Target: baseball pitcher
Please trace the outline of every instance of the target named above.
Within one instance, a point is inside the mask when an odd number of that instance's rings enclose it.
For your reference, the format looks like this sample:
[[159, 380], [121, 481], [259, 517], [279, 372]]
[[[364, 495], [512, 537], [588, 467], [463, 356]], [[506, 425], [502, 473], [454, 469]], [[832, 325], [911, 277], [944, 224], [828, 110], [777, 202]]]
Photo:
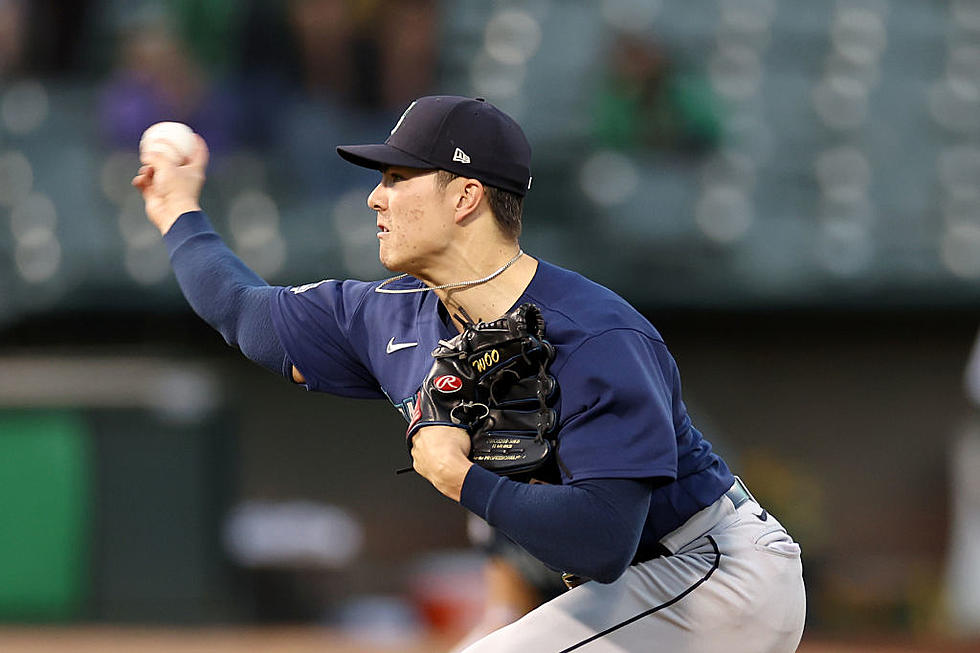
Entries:
[[469, 653], [688, 651], [738, 653], [786, 653], [795, 651], [803, 630], [805, 605], [800, 549], [776, 518], [758, 503], [693, 424], [682, 398], [679, 371], [660, 334], [641, 314], [615, 293], [577, 274], [525, 253], [519, 245], [523, 199], [531, 186], [529, 143], [516, 122], [482, 98], [430, 95], [409, 105], [383, 144], [337, 147], [341, 158], [379, 171], [382, 177], [366, 201], [376, 216], [380, 261], [398, 276], [378, 282], [332, 280], [292, 287], [269, 287], [228, 249], [198, 205], [207, 162], [207, 146], [199, 136], [193, 154], [182, 162], [148, 151], [133, 182], [143, 193], [148, 217], [162, 233], [179, 283], [192, 308], [249, 358], [314, 391], [389, 400], [410, 423], [404, 439], [416, 470], [443, 494], [463, 505], [566, 579], [568, 591], [466, 648]]

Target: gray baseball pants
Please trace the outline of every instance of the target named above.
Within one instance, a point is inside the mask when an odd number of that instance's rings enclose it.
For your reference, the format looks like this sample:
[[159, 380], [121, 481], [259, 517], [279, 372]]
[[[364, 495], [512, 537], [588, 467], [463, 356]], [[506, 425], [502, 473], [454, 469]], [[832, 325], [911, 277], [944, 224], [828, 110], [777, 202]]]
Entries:
[[673, 554], [634, 565], [612, 584], [589, 581], [548, 602], [518, 620], [471, 645], [463, 653], [567, 653], [628, 653], [651, 652], [690, 653], [793, 653], [797, 648], [803, 632], [806, 604], [799, 544], [793, 541], [781, 524], [752, 498], [737, 507], [727, 494], [660, 541]]

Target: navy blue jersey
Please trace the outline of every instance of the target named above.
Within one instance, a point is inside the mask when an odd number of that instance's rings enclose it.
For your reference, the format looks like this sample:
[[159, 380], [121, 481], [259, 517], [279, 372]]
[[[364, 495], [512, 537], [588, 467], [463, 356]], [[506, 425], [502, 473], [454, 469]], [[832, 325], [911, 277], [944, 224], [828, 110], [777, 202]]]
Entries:
[[[550, 369], [559, 382], [558, 452], [564, 467], [563, 482], [600, 478], [651, 478], [657, 481], [641, 542], [652, 543], [719, 498], [734, 482], [730, 471], [691, 422], [682, 398], [679, 372], [658, 331], [619, 295], [575, 273], [541, 261], [529, 286], [514, 306], [531, 301], [541, 309], [546, 324], [546, 337], [556, 348], [556, 357]], [[274, 326], [290, 360], [305, 377], [308, 389], [353, 397], [386, 398], [408, 419], [418, 390], [432, 363], [431, 353], [440, 339], [449, 339], [458, 333], [443, 305], [433, 293], [385, 294], [374, 292], [380, 282], [330, 281], [279, 290], [270, 307]], [[391, 288], [419, 287], [419, 281], [408, 277], [387, 285]], [[496, 319], [488, 314], [475, 319]]]

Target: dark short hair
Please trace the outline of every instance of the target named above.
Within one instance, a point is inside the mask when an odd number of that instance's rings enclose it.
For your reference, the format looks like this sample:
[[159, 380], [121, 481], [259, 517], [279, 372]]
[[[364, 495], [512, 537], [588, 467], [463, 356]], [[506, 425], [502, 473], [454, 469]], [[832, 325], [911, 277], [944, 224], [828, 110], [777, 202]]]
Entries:
[[[484, 184], [487, 193], [488, 203], [498, 225], [505, 235], [517, 240], [521, 234], [522, 226], [523, 196], [492, 186]], [[455, 179], [462, 176], [439, 168], [437, 172], [437, 184], [443, 191]]]

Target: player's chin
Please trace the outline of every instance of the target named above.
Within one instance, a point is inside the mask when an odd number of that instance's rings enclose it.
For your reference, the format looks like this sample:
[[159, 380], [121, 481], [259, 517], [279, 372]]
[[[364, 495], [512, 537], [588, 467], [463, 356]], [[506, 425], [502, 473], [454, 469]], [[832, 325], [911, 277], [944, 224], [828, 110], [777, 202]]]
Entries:
[[389, 238], [383, 239], [379, 248], [379, 261], [388, 270], [395, 273], [404, 273], [412, 275], [416, 274], [420, 268], [421, 259], [413, 250], [411, 245], [405, 246], [392, 240], [389, 234]]
[[379, 249], [379, 261], [384, 267], [390, 271], [399, 273], [403, 271], [404, 262], [392, 251], [390, 247], [386, 247], [382, 242]]

